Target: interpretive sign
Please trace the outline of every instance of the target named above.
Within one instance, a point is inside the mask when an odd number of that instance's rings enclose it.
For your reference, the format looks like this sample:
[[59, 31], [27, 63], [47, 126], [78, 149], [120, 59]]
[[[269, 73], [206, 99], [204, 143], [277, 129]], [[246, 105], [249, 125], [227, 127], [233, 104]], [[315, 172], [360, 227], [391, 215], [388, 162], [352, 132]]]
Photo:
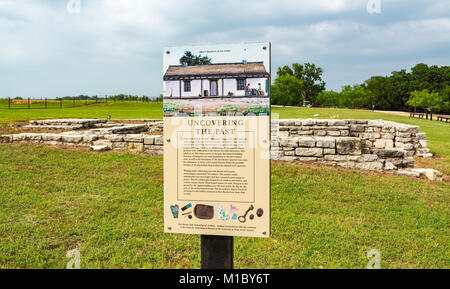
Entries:
[[270, 233], [270, 58], [271, 47], [269, 42], [253, 43], [172, 47], [164, 49], [163, 68], [164, 130], [164, 214], [165, 232], [210, 235], [260, 237], [269, 237]]

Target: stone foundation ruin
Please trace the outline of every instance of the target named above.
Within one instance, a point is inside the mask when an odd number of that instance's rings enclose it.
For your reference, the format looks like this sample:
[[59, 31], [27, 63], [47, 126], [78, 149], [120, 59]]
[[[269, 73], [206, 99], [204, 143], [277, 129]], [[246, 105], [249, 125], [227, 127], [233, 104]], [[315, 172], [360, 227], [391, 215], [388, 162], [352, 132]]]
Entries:
[[271, 143], [271, 159], [282, 161], [292, 161], [321, 164], [356, 169], [376, 171], [388, 171], [399, 174], [418, 177], [425, 176], [430, 179], [442, 179], [442, 173], [432, 169], [415, 169], [414, 156], [428, 158], [433, 157], [426, 140], [426, 134], [420, 131], [420, 127], [381, 120], [296, 119], [286, 119], [284, 120], [272, 120], [271, 131], [272, 136]]
[[[271, 160], [313, 163], [356, 169], [376, 171], [383, 171], [416, 177], [425, 176], [430, 179], [442, 179], [442, 173], [432, 169], [420, 169], [414, 168], [414, 156], [428, 158], [433, 156], [428, 147], [425, 133], [420, 132], [419, 126], [415, 126], [380, 120], [296, 119], [286, 119], [282, 120], [272, 120], [271, 131], [272, 136], [271, 145]], [[126, 120], [86, 119], [61, 119], [59, 120], [36, 120], [30, 121], [26, 128], [65, 130], [59, 133], [24, 133], [5, 135], [0, 135], [0, 143], [31, 143], [49, 145], [62, 145], [90, 147], [94, 151], [117, 151], [163, 155], [163, 140], [162, 136], [163, 126], [162, 120], [154, 119]]]
[[30, 121], [30, 125], [26, 126], [28, 128], [64, 129], [72, 129], [70, 131], [59, 133], [25, 133], [0, 136], [0, 143], [30, 143], [50, 145], [62, 145], [90, 147], [94, 151], [106, 151], [110, 150], [135, 152], [162, 155], [163, 151], [162, 131], [163, 127], [162, 121], [153, 119], [145, 120], [135, 120], [135, 122], [144, 122], [144, 124], [138, 124], [118, 123], [105, 120], [87, 119], [63, 119], [59, 120], [50, 120]]
[[395, 170], [399, 168], [414, 168], [414, 160], [413, 156], [432, 157], [427, 141], [425, 140], [426, 134], [419, 131], [420, 127], [379, 120], [327, 120], [305, 119], [293, 119], [291, 120], [272, 120], [272, 130], [271, 157], [276, 160], [310, 162], [318, 162], [330, 165], [336, 165], [344, 167], [371, 170]]

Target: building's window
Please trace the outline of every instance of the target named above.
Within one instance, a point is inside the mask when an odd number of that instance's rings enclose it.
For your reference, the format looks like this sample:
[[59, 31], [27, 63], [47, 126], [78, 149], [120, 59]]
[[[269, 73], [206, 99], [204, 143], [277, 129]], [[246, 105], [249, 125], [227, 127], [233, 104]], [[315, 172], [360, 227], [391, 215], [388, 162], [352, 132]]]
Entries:
[[191, 81], [184, 81], [184, 92], [191, 92]]
[[246, 82], [245, 79], [237, 79], [237, 90], [245, 90], [245, 85], [246, 87], [245, 82]]

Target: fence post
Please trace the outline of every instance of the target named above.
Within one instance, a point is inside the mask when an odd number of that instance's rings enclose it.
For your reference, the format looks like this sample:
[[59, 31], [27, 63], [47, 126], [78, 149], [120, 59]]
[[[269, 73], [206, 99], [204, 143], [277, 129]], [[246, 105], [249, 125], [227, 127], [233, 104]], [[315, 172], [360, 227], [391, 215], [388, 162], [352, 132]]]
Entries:
[[45, 109], [47, 109], [47, 98], [45, 98]]
[[73, 97], [73, 107], [75, 107], [75, 97]]
[[11, 99], [9, 96], [8, 101], [8, 108], [10, 111], [11, 107]]
[[30, 109], [30, 97], [28, 97], [28, 109]]
[[85, 99], [85, 105], [89, 104], [88, 103], [88, 96], [86, 96]]
[[105, 95], [105, 102], [108, 103], [108, 97], [109, 96]]
[[96, 98], [95, 102], [97, 105], [98, 101], [98, 96], [96, 94], [95, 100]]
[[60, 98], [60, 107], [62, 110], [62, 98]]
[[233, 237], [223, 236], [215, 236], [201, 235], [201, 269], [233, 269], [233, 260], [234, 258], [233, 253], [234, 243]]

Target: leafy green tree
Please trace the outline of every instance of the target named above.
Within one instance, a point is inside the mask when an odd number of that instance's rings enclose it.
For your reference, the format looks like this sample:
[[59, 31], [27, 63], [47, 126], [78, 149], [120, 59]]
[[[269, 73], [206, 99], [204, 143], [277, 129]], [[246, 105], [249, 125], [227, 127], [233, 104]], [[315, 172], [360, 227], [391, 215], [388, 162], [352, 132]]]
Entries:
[[331, 90], [332, 91], [323, 91], [318, 94], [317, 97], [312, 100], [313, 103], [321, 105], [327, 107], [344, 107], [342, 96], [342, 94]]
[[411, 92], [410, 97], [410, 98], [407, 103], [407, 105], [426, 109], [430, 111], [440, 111], [442, 108], [442, 99], [439, 95], [438, 93], [433, 92], [429, 92], [429, 91], [425, 89], [421, 91], [415, 91]]
[[314, 104], [319, 104], [328, 107], [335, 107], [358, 108], [371, 108], [374, 100], [374, 94], [367, 87], [363, 85], [356, 84], [354, 85], [349, 85], [343, 86], [341, 92], [329, 91], [324, 91], [320, 93], [314, 100]]
[[[444, 113], [450, 113], [450, 102], [449, 98], [450, 90], [450, 66], [432, 66], [422, 63], [415, 65], [409, 73], [404, 69], [397, 71], [393, 71], [389, 76], [373, 76], [360, 85], [347, 85], [343, 87], [341, 92], [328, 91], [324, 91], [324, 84], [321, 79], [322, 69], [315, 66], [314, 64], [306, 63], [303, 65], [296, 63], [291, 66], [286, 66], [280, 67], [277, 72], [277, 78], [287, 75], [293, 76], [300, 80], [301, 88], [297, 96], [292, 94], [286, 99], [282, 99], [294, 105], [304, 104], [305, 106], [307, 99], [313, 103], [328, 106], [356, 108], [371, 108], [373, 104], [377, 109], [392, 110], [407, 110], [410, 105], [411, 93], [415, 91], [422, 92], [425, 90], [432, 94], [433, 103], [428, 105], [427, 108]], [[283, 98], [281, 96], [283, 87], [288, 87], [286, 78], [282, 82], [284, 86], [274, 87], [278, 97], [273, 100], [274, 104]]]
[[366, 81], [365, 86], [374, 93], [374, 103], [378, 108], [394, 110], [406, 110], [408, 106], [407, 103], [410, 98], [410, 93], [414, 91], [421, 91], [425, 90], [438, 92], [441, 96], [446, 86], [450, 85], [450, 66], [445, 66], [439, 67], [435, 65], [433, 67], [423, 63], [420, 63], [411, 68], [411, 72], [407, 72], [406, 70], [394, 71], [388, 76], [375, 76]]
[[356, 84], [352, 86], [349, 85], [343, 86], [342, 90], [341, 95], [343, 102], [342, 104], [346, 107], [353, 108], [370, 108], [373, 103], [373, 93], [363, 85]]
[[134, 101], [138, 99], [138, 97], [139, 96], [135, 95], [119, 94], [112, 97], [112, 98], [117, 100], [120, 101]]
[[285, 106], [287, 105], [291, 106], [295, 106], [299, 105], [299, 100], [298, 96], [300, 95], [302, 87], [301, 81], [292, 75], [287, 74], [285, 75], [281, 75], [276, 78], [272, 87], [271, 92], [271, 100], [272, 104], [277, 104]]
[[387, 77], [379, 76], [374, 76], [365, 82], [365, 86], [373, 93], [373, 103], [377, 108], [382, 109], [390, 109], [390, 105], [391, 103], [388, 98], [389, 94], [389, 90], [387, 86]]
[[284, 66], [278, 69], [277, 73], [277, 77], [285, 75], [290, 75], [296, 77], [301, 83], [301, 88], [300, 95], [302, 99], [302, 105], [305, 106], [308, 99], [312, 99], [316, 97], [321, 92], [325, 89], [325, 83], [322, 79], [323, 69], [318, 67], [314, 64], [308, 63], [301, 64], [297, 63], [292, 64], [292, 68], [288, 66]]
[[410, 92], [410, 74], [407, 73], [405, 69], [400, 70], [392, 72], [390, 77], [387, 80], [387, 89], [389, 89], [388, 94], [389, 109], [396, 109], [405, 110], [407, 106], [405, 105], [409, 98]]
[[440, 100], [441, 106], [441, 111], [446, 112], [450, 112], [450, 85], [447, 85], [445, 89], [443, 91], [441, 95], [441, 102]]
[[430, 82], [431, 77], [430, 76], [430, 71], [428, 65], [427, 65], [423, 63], [420, 63], [411, 68], [410, 83], [410, 92], [417, 91], [429, 90], [432, 89], [432, 85]]
[[450, 85], [450, 66], [446, 66], [438, 67], [437, 65], [429, 66], [423, 63], [421, 63], [414, 66], [411, 70], [410, 79], [411, 77], [410, 91], [421, 91], [425, 89], [432, 91], [441, 92], [445, 89], [447, 85]]
[[189, 66], [200, 65], [211, 64], [211, 59], [206, 56], [197, 55], [199, 56], [197, 56], [192, 54], [192, 52], [188, 51], [186, 51], [183, 57], [181, 57], [179, 61], [181, 65], [184, 65], [185, 64]]

